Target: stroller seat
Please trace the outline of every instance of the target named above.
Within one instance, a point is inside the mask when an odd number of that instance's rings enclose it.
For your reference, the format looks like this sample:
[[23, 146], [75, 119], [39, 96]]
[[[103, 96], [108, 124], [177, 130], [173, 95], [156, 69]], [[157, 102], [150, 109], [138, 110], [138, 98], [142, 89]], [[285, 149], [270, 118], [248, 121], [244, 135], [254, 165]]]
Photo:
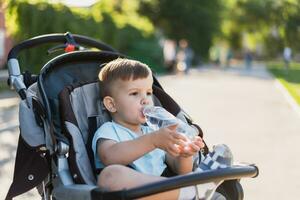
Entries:
[[102, 105], [102, 103], [99, 97], [99, 86], [98, 82], [93, 82], [91, 83], [74, 85], [65, 87], [61, 92], [59, 96], [62, 131], [65, 136], [69, 139], [70, 143], [69, 161], [71, 173], [76, 183], [84, 183], [92, 185], [96, 185], [95, 175], [95, 171], [93, 155], [91, 148], [92, 139], [97, 127], [99, 127], [110, 119], [109, 115]]
[[[96, 183], [95, 178], [96, 170], [94, 164], [94, 158], [92, 148], [92, 140], [97, 128], [106, 122], [111, 120], [110, 114], [108, 113], [103, 104], [100, 97], [99, 81], [93, 81], [91, 82], [84, 82], [70, 85], [65, 87], [59, 94], [59, 106], [61, 122], [62, 132], [68, 139], [70, 144], [69, 158], [70, 170], [73, 177], [76, 183], [95, 185]], [[161, 102], [155, 95], [155, 94], [161, 98], [165, 99], [163, 102], [170, 98], [162, 89], [157, 86], [153, 86], [154, 92], [153, 99], [155, 106], [162, 106]], [[173, 112], [179, 110], [179, 106], [173, 101], [169, 102], [167, 107]], [[185, 120], [184, 114], [182, 112], [178, 112], [176, 116], [184, 120]]]

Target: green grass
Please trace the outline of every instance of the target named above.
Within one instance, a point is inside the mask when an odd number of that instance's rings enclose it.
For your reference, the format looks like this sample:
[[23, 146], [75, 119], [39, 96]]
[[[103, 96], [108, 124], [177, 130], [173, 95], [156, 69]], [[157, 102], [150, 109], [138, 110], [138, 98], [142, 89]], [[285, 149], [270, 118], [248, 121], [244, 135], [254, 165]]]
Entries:
[[298, 104], [299, 106], [300, 104], [300, 63], [291, 63], [288, 70], [287, 70], [283, 67], [284, 65], [283, 63], [277, 62], [268, 62], [267, 65], [268, 68], [271, 72], [285, 87], [294, 98]]
[[0, 92], [1, 92], [5, 91], [10, 90], [8, 85], [7, 85], [6, 81], [0, 81]]

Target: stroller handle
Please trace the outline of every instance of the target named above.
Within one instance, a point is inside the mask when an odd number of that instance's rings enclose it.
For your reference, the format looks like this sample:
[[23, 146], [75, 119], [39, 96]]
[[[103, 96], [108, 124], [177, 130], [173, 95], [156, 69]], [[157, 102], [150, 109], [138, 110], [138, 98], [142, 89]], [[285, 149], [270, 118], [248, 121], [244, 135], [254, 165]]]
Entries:
[[24, 41], [13, 47], [9, 52], [7, 62], [9, 75], [8, 84], [11, 88], [16, 90], [20, 96], [22, 100], [26, 99], [26, 87], [24, 83], [23, 77], [20, 71], [20, 67], [17, 58], [19, 54], [22, 50], [48, 43], [67, 43], [71, 36], [73, 40], [78, 44], [86, 45], [90, 47], [94, 47], [100, 50], [110, 51], [113, 52], [118, 52], [108, 45], [99, 41], [93, 39], [85, 36], [75, 34], [72, 35], [68, 32], [64, 34], [61, 33], [41, 35]]
[[[55, 34], [47, 34], [31, 38], [20, 43], [12, 48], [8, 55], [8, 60], [12, 59], [17, 57], [19, 53], [20, 52], [25, 49], [30, 48], [44, 44], [49, 43], [65, 43], [67, 42], [66, 38], [66, 34], [69, 34], [67, 33], [63, 34], [61, 33], [57, 33]], [[86, 45], [90, 47], [94, 47], [100, 50], [110, 51], [114, 52], [118, 52], [117, 51], [108, 45], [106, 44], [96, 40], [89, 37], [84, 36], [75, 34], [72, 34], [73, 38], [75, 39], [76, 43]]]

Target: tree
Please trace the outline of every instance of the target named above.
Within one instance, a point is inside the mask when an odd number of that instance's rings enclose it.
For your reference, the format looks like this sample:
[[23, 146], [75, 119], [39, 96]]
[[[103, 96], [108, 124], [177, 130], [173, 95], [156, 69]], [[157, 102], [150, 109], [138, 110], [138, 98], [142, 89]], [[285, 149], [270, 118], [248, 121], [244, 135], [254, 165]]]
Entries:
[[187, 39], [196, 53], [207, 58], [209, 49], [212, 44], [213, 37], [220, 32], [221, 13], [222, 9], [221, 0], [188, 0], [184, 1], [180, 0], [142, 0], [140, 8], [140, 13], [149, 17], [155, 26], [161, 30], [166, 37], [177, 40], [177, 41], [183, 38]]
[[[143, 16], [140, 16], [137, 11], [139, 5], [138, 0], [102, 0], [87, 10], [87, 8], [70, 8], [60, 4], [51, 4], [43, 0], [6, 0], [7, 4], [7, 9], [6, 16], [9, 33], [13, 38], [16, 43], [42, 34], [70, 32], [74, 34], [82, 34], [104, 42], [110, 45], [117, 50], [133, 59], [137, 59], [148, 64], [154, 71], [161, 71], [161, 66], [163, 61], [161, 49], [159, 45], [158, 39], [154, 33], [154, 28], [150, 20]], [[62, 52], [58, 52], [47, 56], [47, 50], [57, 44], [50, 44], [28, 50], [21, 52], [19, 59], [22, 67], [23, 66], [33, 72], [38, 73], [41, 67], [51, 58]]]
[[300, 13], [300, 2], [296, 0], [235, 0], [235, 4], [227, 11], [229, 14], [228, 18], [231, 23], [227, 36], [231, 45], [234, 46], [239, 42], [235, 41], [238, 39], [243, 40], [242, 34], [247, 33], [257, 42], [262, 43], [265, 48], [266, 56], [272, 57], [280, 55], [284, 46], [289, 46], [296, 50], [300, 50], [300, 44], [294, 41], [300, 41]]

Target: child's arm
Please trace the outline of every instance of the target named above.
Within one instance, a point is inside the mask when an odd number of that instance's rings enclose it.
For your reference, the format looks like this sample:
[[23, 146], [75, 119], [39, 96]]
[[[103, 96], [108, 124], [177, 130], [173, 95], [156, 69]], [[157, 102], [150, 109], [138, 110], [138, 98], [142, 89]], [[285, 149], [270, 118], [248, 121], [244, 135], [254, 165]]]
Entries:
[[179, 174], [177, 175], [184, 174], [191, 172], [193, 167], [193, 156], [187, 157], [188, 158], [182, 157], [176, 157], [172, 156], [169, 154], [167, 154], [166, 157], [166, 161], [168, 165], [174, 173]]
[[191, 172], [193, 167], [193, 156], [196, 152], [197, 154], [199, 150], [204, 147], [204, 144], [201, 138], [197, 136], [196, 136], [194, 140], [185, 148], [182, 149], [179, 156], [177, 157], [175, 157], [169, 154], [167, 154], [166, 161], [168, 165], [172, 170], [174, 172], [178, 174], [185, 174]]
[[182, 139], [186, 139], [182, 135], [176, 132], [176, 125], [171, 127], [163, 128], [150, 134], [147, 134], [133, 140], [121, 142], [117, 142], [113, 140], [100, 140], [98, 141], [97, 147], [97, 151], [104, 165], [115, 164], [120, 164], [127, 165], [131, 163], [145, 154], [157, 148], [163, 149], [173, 156], [178, 156], [180, 151], [178, 147], [173, 144], [183, 145]]

